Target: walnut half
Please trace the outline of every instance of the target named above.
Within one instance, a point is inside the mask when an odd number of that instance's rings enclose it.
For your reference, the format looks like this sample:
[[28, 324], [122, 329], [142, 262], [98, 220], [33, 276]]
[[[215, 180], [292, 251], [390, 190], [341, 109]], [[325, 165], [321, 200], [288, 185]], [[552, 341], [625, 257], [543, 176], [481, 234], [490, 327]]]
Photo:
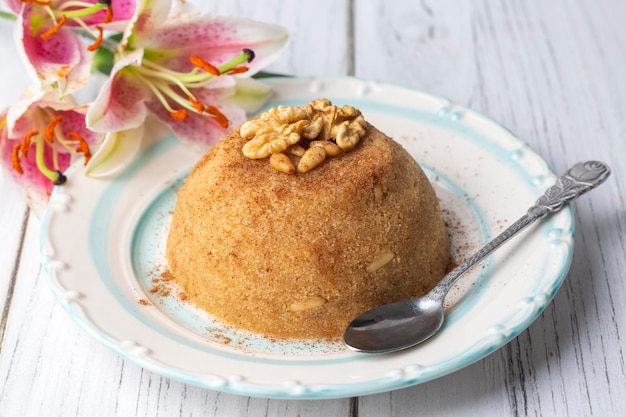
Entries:
[[[322, 163], [326, 157], [334, 157], [354, 148], [365, 134], [366, 123], [360, 111], [352, 106], [345, 105], [341, 108], [333, 105], [328, 99], [317, 99], [303, 106], [280, 106], [273, 108], [262, 114], [257, 118], [243, 124], [239, 131], [242, 137], [248, 140], [241, 150], [246, 157], [253, 159], [263, 159], [275, 154], [285, 152], [295, 158], [305, 158], [307, 169], [298, 169], [297, 172], [302, 173], [306, 172]], [[317, 151], [307, 152], [312, 147], [322, 147], [326, 152]], [[292, 149], [303, 149], [304, 152], [293, 153]], [[277, 169], [282, 172], [291, 173], [292, 170]], [[295, 165], [299, 166], [302, 161], [296, 161]], [[310, 157], [315, 154], [315, 158]]]

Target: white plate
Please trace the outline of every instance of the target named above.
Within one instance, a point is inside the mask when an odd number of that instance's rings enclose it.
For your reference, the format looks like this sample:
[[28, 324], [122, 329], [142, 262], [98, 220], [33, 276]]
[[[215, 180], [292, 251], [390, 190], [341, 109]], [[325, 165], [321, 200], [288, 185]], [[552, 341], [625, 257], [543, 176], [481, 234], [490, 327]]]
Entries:
[[[331, 398], [361, 395], [396, 389], [428, 381], [467, 366], [499, 348], [527, 328], [552, 299], [566, 275], [572, 257], [574, 221], [569, 207], [523, 232], [524, 238], [516, 238], [482, 265], [462, 279], [447, 301], [448, 316], [442, 332], [417, 348], [390, 355], [372, 355], [349, 352], [338, 343], [273, 341], [224, 327], [172, 295], [152, 294], [153, 279], [159, 280], [165, 237], [178, 186], [200, 156], [181, 146], [176, 139], [170, 136], [152, 142], [128, 169], [112, 181], [86, 177], [80, 164], [72, 167], [67, 184], [55, 189], [43, 220], [41, 249], [53, 292], [72, 318], [96, 339], [130, 361], [162, 375], [207, 388], [244, 395], [279, 398]], [[452, 235], [454, 255], [458, 260], [517, 219], [555, 178], [544, 161], [506, 129], [483, 116], [438, 97], [390, 85], [347, 78], [333, 79], [268, 79], [276, 94], [269, 106], [280, 104], [302, 104], [314, 98], [327, 97], [337, 105], [350, 104], [361, 109], [366, 119], [404, 145], [421, 164], [433, 182], [440, 197]]]

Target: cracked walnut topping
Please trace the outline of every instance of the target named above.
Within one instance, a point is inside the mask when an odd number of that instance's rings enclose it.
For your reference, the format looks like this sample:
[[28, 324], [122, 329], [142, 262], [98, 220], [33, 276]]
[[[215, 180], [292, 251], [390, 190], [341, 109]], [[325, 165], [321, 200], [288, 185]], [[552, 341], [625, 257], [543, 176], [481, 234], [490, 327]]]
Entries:
[[270, 157], [270, 164], [279, 171], [290, 174], [307, 172], [319, 165], [328, 157], [339, 156], [341, 152], [353, 149], [365, 134], [366, 123], [360, 111], [352, 106], [345, 105], [341, 107], [334, 106], [328, 99], [317, 99], [303, 106], [278, 106], [243, 124], [239, 130], [241, 136], [249, 141], [242, 147], [243, 155], [254, 160]]

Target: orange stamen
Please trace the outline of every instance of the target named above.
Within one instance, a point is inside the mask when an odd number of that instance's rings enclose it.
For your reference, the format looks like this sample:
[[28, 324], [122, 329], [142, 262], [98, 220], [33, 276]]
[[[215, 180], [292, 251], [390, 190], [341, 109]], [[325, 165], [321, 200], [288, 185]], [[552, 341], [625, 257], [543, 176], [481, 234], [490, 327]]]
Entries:
[[51, 144], [54, 142], [54, 131], [58, 123], [62, 122], [63, 120], [62, 116], [58, 115], [57, 114], [50, 122], [46, 127], [44, 131], [44, 136], [47, 142]]
[[202, 113], [203, 112], [205, 108], [204, 104], [195, 98], [191, 96], [189, 98], [190, 103], [191, 103], [198, 113]]
[[35, 0], [20, 0], [21, 2], [26, 3], [32, 3], [41, 6], [49, 6], [51, 5], [51, 1]]
[[227, 128], [229, 125], [229, 120], [217, 107], [209, 105], [207, 107], [206, 105], [206, 110], [213, 118], [222, 128]]
[[20, 145], [20, 155], [25, 158], [28, 156], [28, 151], [30, 147], [32, 139], [32, 137], [38, 135], [40, 131], [34, 130], [30, 130], [25, 136]]
[[19, 158], [19, 154], [21, 147], [21, 143], [17, 143], [13, 148], [12, 155], [12, 169], [18, 173], [20, 175], [24, 173], [24, 172], [21, 166]]
[[79, 134], [76, 132], [72, 131], [68, 133], [68, 137], [78, 142], [78, 147], [77, 145], [76, 152], [83, 153], [84, 157], [84, 163], [86, 166], [92, 156], [90, 151], [89, 146], [85, 139]]
[[97, 38], [94, 42], [94, 43], [88, 46], [87, 49], [88, 51], [93, 52], [97, 50], [100, 46], [103, 40], [103, 30], [102, 26], [98, 25], [96, 27], [99, 33]]
[[237, 74], [247, 72], [249, 68], [245, 66], [238, 66], [240, 67], [235, 67], [227, 71], [227, 74], [234, 75], [232, 74]]
[[63, 25], [65, 24], [66, 20], [66, 19], [65, 15], [61, 15], [61, 16], [58, 23], [52, 28], [46, 32], [41, 35], [41, 39], [47, 40], [60, 30]]
[[206, 61], [202, 58], [198, 56], [194, 55], [190, 55], [189, 59], [192, 64], [197, 67], [215, 76], [219, 76], [221, 74], [218, 68]]
[[184, 109], [180, 109], [175, 111], [170, 112], [170, 116], [174, 119], [178, 121], [182, 121], [186, 119], [187, 115], [187, 111]]
[[103, 23], [110, 23], [113, 19], [113, 11], [112, 6], [108, 6], [107, 9], [107, 13]]

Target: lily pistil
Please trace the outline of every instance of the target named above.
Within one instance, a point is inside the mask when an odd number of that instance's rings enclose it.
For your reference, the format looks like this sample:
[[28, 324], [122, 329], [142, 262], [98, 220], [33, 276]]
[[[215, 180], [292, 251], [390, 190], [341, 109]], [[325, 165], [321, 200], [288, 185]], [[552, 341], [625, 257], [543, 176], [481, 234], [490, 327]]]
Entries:
[[[19, 174], [24, 174], [21, 162], [27, 158], [32, 147], [36, 153], [35, 160], [38, 170], [57, 185], [63, 184], [67, 178], [62, 174], [59, 163], [59, 147], [69, 152], [75, 152], [84, 154], [84, 163], [87, 164], [91, 157], [91, 153], [87, 141], [78, 132], [72, 131], [66, 132], [62, 129], [63, 119], [62, 115], [55, 115], [45, 109], [41, 109], [36, 116], [35, 128], [26, 133], [23, 139], [14, 146], [12, 152], [12, 169]], [[46, 161], [45, 154], [51, 152], [51, 167]]]

